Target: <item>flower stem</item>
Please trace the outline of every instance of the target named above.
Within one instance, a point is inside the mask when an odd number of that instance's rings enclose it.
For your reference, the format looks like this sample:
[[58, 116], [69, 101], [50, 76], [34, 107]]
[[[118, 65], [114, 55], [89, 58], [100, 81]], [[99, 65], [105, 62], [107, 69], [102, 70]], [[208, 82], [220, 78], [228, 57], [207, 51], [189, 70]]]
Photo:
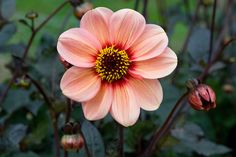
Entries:
[[214, 35], [215, 21], [215, 17], [217, 5], [217, 0], [214, 0], [213, 10], [212, 17], [211, 25], [210, 40], [210, 46], [209, 50], [208, 63], [212, 60], [211, 59], [213, 48], [213, 41]]
[[160, 128], [161, 129], [156, 130], [156, 131], [153, 135], [145, 151], [144, 152], [140, 157], [148, 157], [152, 156], [153, 153], [155, 149], [155, 147], [157, 143], [160, 139], [162, 137], [168, 132], [171, 126], [184, 105], [185, 103], [186, 105], [186, 98], [188, 93], [184, 93], [179, 99], [172, 110], [163, 124]]
[[140, 0], [135, 0], [134, 10], [138, 11], [136, 10], [138, 10]]
[[148, 0], [143, 0], [143, 9], [142, 13], [144, 17], [146, 20], [147, 21], [148, 21], [147, 16], [147, 10]]
[[52, 103], [48, 97], [42, 86], [34, 79], [28, 74], [26, 74], [26, 76], [32, 83], [42, 95], [45, 101], [46, 106], [47, 105], [50, 115], [51, 121], [52, 119], [52, 124], [54, 132], [54, 136], [55, 148], [56, 152], [55, 157], [60, 157], [60, 143], [58, 129], [57, 125], [57, 121], [58, 119], [56, 114], [53, 108], [53, 104]]
[[124, 141], [124, 130], [123, 126], [118, 124], [119, 130], [119, 140], [118, 147], [117, 152], [118, 150], [119, 157], [124, 157], [124, 149], [123, 151], [124, 147], [123, 149]]

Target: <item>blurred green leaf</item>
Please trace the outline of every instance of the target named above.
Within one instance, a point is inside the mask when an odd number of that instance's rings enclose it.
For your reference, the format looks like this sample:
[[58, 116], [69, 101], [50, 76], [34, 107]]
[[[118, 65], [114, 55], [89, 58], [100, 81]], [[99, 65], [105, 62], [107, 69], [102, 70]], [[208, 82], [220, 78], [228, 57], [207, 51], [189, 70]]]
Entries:
[[[224, 154], [229, 152], [232, 150], [227, 147], [219, 144], [217, 144], [207, 139], [203, 138], [204, 134], [203, 130], [196, 124], [190, 123], [185, 125], [181, 128], [177, 128], [172, 130], [171, 133], [174, 137], [180, 140], [180, 145], [176, 147], [178, 147], [178, 151], [181, 151], [181, 147], [182, 148], [187, 148], [201, 155], [207, 156]], [[184, 149], [182, 149], [183, 152]]]
[[16, 6], [16, 1], [14, 0], [0, 0], [0, 16], [5, 19], [8, 19], [14, 14]]
[[30, 100], [30, 92], [29, 90], [19, 89], [11, 89], [9, 92], [9, 93], [6, 98], [4, 103], [3, 104], [2, 108], [8, 112], [8, 113], [12, 113], [13, 112], [21, 107], [25, 106], [30, 103], [33, 103]]
[[207, 28], [201, 27], [196, 27], [193, 32], [190, 38], [187, 48], [187, 50], [190, 54], [192, 58], [196, 61], [198, 61], [207, 57], [208, 55], [209, 46], [210, 36], [210, 32]]
[[[105, 150], [103, 141], [101, 136], [99, 132], [95, 126], [93, 125], [88, 121], [84, 120], [83, 125], [82, 123], [82, 128], [81, 128], [83, 133], [85, 137], [85, 139], [89, 148], [90, 154], [93, 157], [104, 157], [105, 155]], [[84, 149], [79, 153], [83, 154], [85, 154], [81, 156], [86, 156]]]
[[193, 142], [197, 141], [200, 138], [204, 136], [204, 132], [203, 131], [197, 124], [192, 123], [188, 123], [184, 125], [183, 128], [176, 128], [172, 130], [171, 129], [171, 134], [175, 137], [181, 140], [189, 142], [191, 142], [189, 141]]
[[1, 149], [6, 150], [8, 150], [13, 149], [11, 150], [18, 148], [18, 146], [19, 142], [23, 139], [26, 134], [26, 132], [27, 126], [26, 126], [22, 124], [14, 124], [16, 125], [11, 125], [4, 131], [3, 135], [0, 135], [0, 151]]
[[16, 145], [18, 145], [21, 140], [22, 140], [26, 133], [27, 126], [26, 126], [22, 124], [15, 124], [17, 125], [13, 125], [9, 126], [9, 127], [6, 132], [6, 135], [11, 143], [11, 144]]
[[24, 153], [18, 153], [11, 157], [38, 157], [40, 156], [32, 152], [26, 152]]
[[3, 26], [0, 30], [0, 46], [4, 45], [16, 32], [16, 27], [15, 23], [8, 23], [4, 25]]
[[219, 144], [216, 144], [206, 139], [203, 139], [199, 141], [195, 143], [196, 142], [192, 143], [185, 143], [187, 147], [188, 147], [199, 154], [202, 155], [206, 156], [217, 155], [228, 153], [232, 150], [227, 147]]

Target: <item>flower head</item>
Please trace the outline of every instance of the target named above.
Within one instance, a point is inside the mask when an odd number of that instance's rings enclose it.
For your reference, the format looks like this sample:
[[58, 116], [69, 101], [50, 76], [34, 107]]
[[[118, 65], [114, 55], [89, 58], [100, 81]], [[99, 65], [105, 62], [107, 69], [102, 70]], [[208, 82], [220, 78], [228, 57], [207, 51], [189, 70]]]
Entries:
[[176, 55], [171, 49], [167, 47], [168, 43], [168, 38], [165, 32], [160, 26], [152, 24], [146, 24], [144, 17], [139, 13], [130, 9], [122, 9], [114, 12], [107, 8], [100, 7], [89, 11], [82, 17], [80, 24], [80, 28], [73, 28], [61, 34], [58, 40], [57, 48], [60, 55], [69, 63], [74, 66], [67, 70], [62, 78], [60, 86], [64, 95], [76, 101], [81, 102], [85, 117], [89, 120], [98, 120], [110, 113], [116, 121], [125, 126], [133, 125], [138, 119], [140, 112], [140, 108], [150, 111], [156, 110], [162, 101], [163, 93], [160, 83], [157, 79], [169, 75], [175, 68], [177, 64], [177, 59]]

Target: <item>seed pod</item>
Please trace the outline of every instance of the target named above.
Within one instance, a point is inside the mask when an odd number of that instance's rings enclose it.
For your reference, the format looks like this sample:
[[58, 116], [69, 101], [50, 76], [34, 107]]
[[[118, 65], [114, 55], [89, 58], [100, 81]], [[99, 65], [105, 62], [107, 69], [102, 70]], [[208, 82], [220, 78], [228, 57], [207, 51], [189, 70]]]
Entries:
[[35, 12], [31, 11], [33, 12], [29, 12], [24, 16], [27, 18], [32, 20], [37, 18], [38, 17], [38, 13], [36, 12]]
[[212, 89], [212, 88], [207, 85], [203, 84], [198, 84], [189, 92], [188, 99], [189, 104], [195, 109], [198, 110], [203, 110], [207, 111], [211, 109], [216, 107], [216, 98], [215, 93]]
[[79, 134], [73, 134], [69, 135], [63, 135], [61, 140], [61, 144], [64, 150], [69, 151], [78, 151], [82, 148], [84, 144], [84, 140], [82, 136]]

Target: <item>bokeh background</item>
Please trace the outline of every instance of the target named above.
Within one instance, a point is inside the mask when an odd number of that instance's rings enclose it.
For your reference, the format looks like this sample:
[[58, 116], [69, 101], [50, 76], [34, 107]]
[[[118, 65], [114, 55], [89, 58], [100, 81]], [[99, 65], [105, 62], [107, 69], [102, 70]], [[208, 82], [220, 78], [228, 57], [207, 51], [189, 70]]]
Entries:
[[[38, 13], [38, 18], [35, 19], [35, 26], [39, 25], [48, 15], [64, 1], [60, 0], [0, 0], [0, 94], [2, 94], [15, 70], [19, 69], [19, 75], [6, 96], [0, 104], [0, 157], [48, 157], [55, 156], [55, 152], [53, 136], [52, 119], [42, 96], [31, 82], [25, 78], [25, 73], [29, 74], [41, 85], [48, 95], [57, 115], [57, 126], [60, 138], [63, 134], [61, 130], [65, 122], [66, 100], [59, 88], [60, 79], [65, 70], [59, 61], [56, 46], [58, 36], [68, 28], [79, 27], [79, 20], [74, 14], [75, 8], [69, 4], [64, 7], [38, 32], [29, 51], [28, 57], [22, 65], [21, 58], [31, 33], [29, 28], [24, 24], [31, 22], [25, 15], [33, 11]], [[148, 23], [154, 23], [162, 26], [167, 32], [169, 39], [169, 45], [177, 54], [180, 62], [177, 72], [168, 77], [161, 80], [164, 92], [164, 100], [160, 108], [153, 112], [142, 112], [139, 121], [133, 126], [125, 129], [125, 141], [124, 150], [127, 157], [137, 156], [145, 147], [154, 132], [162, 124], [180, 96], [186, 91], [185, 82], [189, 79], [197, 77], [207, 65], [207, 60], [209, 53], [210, 33], [213, 4], [213, 0], [202, 0], [196, 17], [196, 9], [199, 2], [191, 0], [148, 0], [146, 11]], [[236, 145], [236, 89], [236, 42], [232, 42], [224, 51], [212, 68], [205, 83], [210, 85], [217, 94], [217, 108], [207, 112], [203, 111], [196, 111], [189, 107], [187, 103], [177, 118], [171, 130], [159, 141], [153, 156], [158, 157], [199, 157], [203, 156], [224, 157], [234, 157]], [[71, 120], [80, 122], [93, 157], [113, 157], [117, 156], [116, 148], [118, 144], [117, 125], [109, 115], [105, 119], [95, 122], [85, 121], [79, 102], [73, 106]], [[217, 6], [213, 46], [220, 45], [236, 37], [236, 0], [217, 0]], [[89, 2], [95, 7], [101, 6], [110, 8], [115, 11], [124, 8], [134, 8], [137, 1], [133, 0], [94, 0]], [[69, 157], [86, 156], [83, 148], [79, 153], [69, 152]], [[137, 10], [143, 14], [144, 1], [140, 0]], [[222, 28], [226, 29], [222, 34]]]

